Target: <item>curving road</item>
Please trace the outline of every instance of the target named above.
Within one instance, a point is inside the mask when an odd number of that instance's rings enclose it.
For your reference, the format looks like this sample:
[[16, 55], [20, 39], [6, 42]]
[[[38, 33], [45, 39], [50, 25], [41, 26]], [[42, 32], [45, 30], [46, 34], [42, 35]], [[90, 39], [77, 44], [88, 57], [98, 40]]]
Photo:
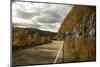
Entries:
[[18, 51], [14, 51], [12, 54], [13, 59], [12, 57], [12, 63], [16, 65], [20, 65], [33, 64], [44, 64], [55, 63], [59, 63], [63, 62], [63, 48], [62, 50], [63, 46], [63, 41], [54, 41], [51, 43], [45, 44], [37, 46], [27, 49], [20, 50]]

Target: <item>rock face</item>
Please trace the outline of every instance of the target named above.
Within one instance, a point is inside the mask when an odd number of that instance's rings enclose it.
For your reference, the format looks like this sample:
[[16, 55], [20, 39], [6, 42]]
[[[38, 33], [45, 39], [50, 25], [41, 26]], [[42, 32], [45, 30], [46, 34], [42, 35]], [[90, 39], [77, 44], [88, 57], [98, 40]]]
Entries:
[[[95, 7], [93, 6], [76, 6], [78, 5], [74, 6], [68, 15], [67, 15], [62, 24], [61, 27], [60, 27], [56, 37], [59, 39], [63, 39], [65, 36], [67, 31], [68, 32], [72, 32], [72, 31], [76, 25], [79, 29], [80, 27], [77, 26], [82, 26], [81, 28], [81, 30], [84, 25], [84, 29], [90, 24], [93, 26], [95, 26], [95, 17], [94, 19], [92, 18], [94, 13], [95, 16]], [[94, 21], [94, 24], [92, 24], [93, 22], [91, 21]], [[90, 19], [90, 23], [89, 21]], [[90, 16], [91, 16], [91, 17], [90, 18]], [[82, 23], [83, 23], [83, 24], [82, 25]], [[88, 27], [88, 29], [89, 29], [89, 28]], [[91, 28], [90, 27], [90, 29], [91, 29]], [[83, 32], [84, 32], [84, 31], [83, 30]], [[88, 24], [88, 25], [87, 25], [87, 24]]]
[[96, 37], [96, 7], [94, 6], [74, 6], [70, 12], [66, 17], [61, 26], [56, 36], [56, 37], [58, 40], [62, 40], [63, 38], [64, 42], [64, 62], [68, 62], [83, 61], [89, 61], [96, 60], [96, 39], [95, 41]]

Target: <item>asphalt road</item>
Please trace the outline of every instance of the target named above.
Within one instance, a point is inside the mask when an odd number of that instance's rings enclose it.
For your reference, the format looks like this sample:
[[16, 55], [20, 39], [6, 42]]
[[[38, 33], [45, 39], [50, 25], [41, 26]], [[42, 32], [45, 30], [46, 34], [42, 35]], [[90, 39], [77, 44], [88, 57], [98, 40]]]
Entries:
[[63, 46], [63, 41], [54, 41], [51, 43], [45, 44], [33, 47], [32, 48], [26, 49], [21, 50], [12, 52], [12, 63], [16, 65], [20, 65], [33, 64], [48, 64], [55, 63], [59, 63], [63, 62], [63, 48], [62, 50]]

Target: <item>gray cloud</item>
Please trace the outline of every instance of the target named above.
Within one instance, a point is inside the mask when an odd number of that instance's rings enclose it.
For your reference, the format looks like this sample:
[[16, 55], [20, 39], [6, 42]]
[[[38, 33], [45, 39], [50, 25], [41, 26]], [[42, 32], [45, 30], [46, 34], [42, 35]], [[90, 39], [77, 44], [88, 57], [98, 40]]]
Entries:
[[42, 23], [54, 23], [58, 22], [58, 18], [51, 16], [47, 16], [49, 15], [37, 18], [38, 21]]
[[[19, 26], [17, 25], [22, 26], [23, 26], [35, 28], [44, 29], [44, 30], [47, 29], [45, 30], [49, 29], [53, 31], [57, 31], [58, 29], [57, 24], [54, 23], [58, 23], [59, 24], [58, 26], [63, 22], [64, 18], [68, 13], [71, 9], [72, 7], [72, 5], [65, 5], [53, 4], [39, 3], [31, 3], [27, 2], [29, 3], [25, 2], [20, 2], [22, 3], [18, 2], [16, 3], [14, 3], [12, 4], [17, 5], [17, 8], [15, 8], [16, 6], [12, 9], [12, 12], [17, 14], [12, 15], [13, 20], [14, 19], [13, 23], [14, 22], [18, 23], [14, 25]], [[23, 20], [18, 20], [18, 18], [21, 19]]]
[[30, 19], [35, 16], [40, 15], [39, 13], [31, 12], [31, 13], [23, 11], [24, 10], [17, 9], [17, 16], [23, 19]]
[[34, 28], [41, 27], [41, 25], [37, 24], [26, 24], [22, 23], [24, 24], [17, 23], [12, 24], [15, 26], [22, 26]]
[[47, 14], [51, 16], [59, 19], [60, 17], [61, 19], [61, 15], [55, 11], [51, 10], [53, 11], [46, 11]]

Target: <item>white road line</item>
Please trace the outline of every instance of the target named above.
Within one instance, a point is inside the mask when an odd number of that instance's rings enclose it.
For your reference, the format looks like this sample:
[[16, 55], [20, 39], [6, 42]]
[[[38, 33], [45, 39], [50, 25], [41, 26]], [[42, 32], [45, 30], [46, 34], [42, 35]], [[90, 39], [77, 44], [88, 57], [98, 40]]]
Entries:
[[55, 59], [53, 63], [56, 63], [60, 54], [61, 51], [63, 47], [63, 43], [62, 43], [57, 54]]

